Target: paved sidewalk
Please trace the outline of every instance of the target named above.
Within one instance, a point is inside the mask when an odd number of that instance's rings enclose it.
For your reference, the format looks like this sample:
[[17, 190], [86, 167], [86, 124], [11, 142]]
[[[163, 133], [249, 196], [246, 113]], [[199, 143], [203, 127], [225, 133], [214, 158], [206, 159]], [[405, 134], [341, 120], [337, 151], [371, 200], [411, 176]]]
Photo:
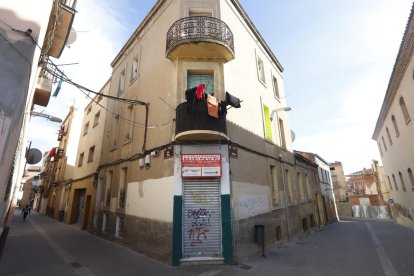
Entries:
[[224, 265], [173, 267], [146, 257], [136, 252], [65, 224], [36, 213], [30, 215], [24, 223], [17, 209], [0, 264], [0, 275], [157, 275], [198, 275], [203, 276], [226, 275], [305, 275], [309, 276], [332, 275], [374, 276], [381, 275], [405, 275], [410, 276], [414, 275], [414, 263], [411, 258], [414, 254], [414, 231], [387, 221], [362, 220], [341, 222], [329, 225], [321, 231], [278, 247], [271, 247], [266, 250], [266, 257], [252, 257], [241, 264], [232, 266]]
[[0, 275], [102, 275], [198, 275], [211, 270], [211, 267], [195, 267], [187, 268], [173, 267], [146, 257], [136, 252], [73, 227], [33, 212], [28, 216], [26, 223], [22, 221], [19, 210], [16, 211], [0, 264]]

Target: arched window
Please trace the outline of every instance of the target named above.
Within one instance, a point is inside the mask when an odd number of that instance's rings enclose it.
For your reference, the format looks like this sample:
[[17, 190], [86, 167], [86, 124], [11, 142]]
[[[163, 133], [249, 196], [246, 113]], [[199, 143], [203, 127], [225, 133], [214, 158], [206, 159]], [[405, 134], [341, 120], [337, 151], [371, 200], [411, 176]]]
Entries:
[[409, 168], [408, 169], [408, 173], [411, 185], [411, 188], [414, 193], [414, 178], [412, 170]]
[[390, 189], [391, 190], [393, 190], [392, 184], [391, 183], [390, 178], [388, 175], [387, 177]]
[[401, 172], [399, 172], [399, 176], [402, 188], [403, 191], [406, 192], [406, 188], [403, 177]]
[[394, 185], [396, 191], [398, 191], [398, 188], [396, 180], [394, 175], [393, 173], [392, 177]]
[[386, 131], [389, 141], [390, 145], [392, 145], [392, 141], [390, 133], [388, 127], [386, 127]]
[[378, 141], [378, 145], [381, 156], [383, 156], [382, 148], [379, 142]]
[[385, 151], [387, 151], [387, 147], [383, 136], [382, 137], [381, 136], [384, 147]]
[[399, 131], [397, 123], [394, 115], [393, 114], [391, 118], [394, 128], [397, 138], [399, 135]]
[[404, 117], [406, 125], [411, 119], [403, 97], [400, 97], [399, 101], [400, 107]]

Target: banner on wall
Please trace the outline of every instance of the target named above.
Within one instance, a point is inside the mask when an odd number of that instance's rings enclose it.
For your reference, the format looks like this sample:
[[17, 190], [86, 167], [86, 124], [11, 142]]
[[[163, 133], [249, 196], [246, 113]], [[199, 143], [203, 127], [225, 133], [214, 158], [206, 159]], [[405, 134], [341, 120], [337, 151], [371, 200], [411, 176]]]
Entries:
[[221, 177], [221, 154], [183, 154], [181, 158], [182, 178], [216, 178]]

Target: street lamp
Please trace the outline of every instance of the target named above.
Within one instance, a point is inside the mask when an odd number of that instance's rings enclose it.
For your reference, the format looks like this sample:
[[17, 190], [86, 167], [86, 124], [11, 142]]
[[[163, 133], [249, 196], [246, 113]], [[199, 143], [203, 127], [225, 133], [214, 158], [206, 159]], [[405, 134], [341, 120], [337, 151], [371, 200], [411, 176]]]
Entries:
[[272, 110], [270, 117], [270, 120], [273, 121], [273, 118], [276, 113], [280, 111], [290, 111], [291, 109], [291, 108], [287, 106], [288, 107], [277, 108], [279, 109]]
[[31, 114], [32, 116], [36, 116], [45, 118], [53, 122], [61, 123], [62, 121], [63, 120], [57, 117], [53, 116], [43, 113], [32, 111]]

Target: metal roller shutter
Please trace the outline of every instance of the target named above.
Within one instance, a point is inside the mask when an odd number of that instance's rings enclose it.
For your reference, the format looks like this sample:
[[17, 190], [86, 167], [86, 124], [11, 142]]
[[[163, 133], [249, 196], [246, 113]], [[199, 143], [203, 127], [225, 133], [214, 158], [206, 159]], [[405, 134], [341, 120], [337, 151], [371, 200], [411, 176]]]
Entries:
[[221, 240], [221, 209], [219, 179], [212, 179], [206, 180], [198, 179], [196, 180], [184, 180], [183, 213], [183, 254], [184, 258], [197, 257], [222, 257]]

